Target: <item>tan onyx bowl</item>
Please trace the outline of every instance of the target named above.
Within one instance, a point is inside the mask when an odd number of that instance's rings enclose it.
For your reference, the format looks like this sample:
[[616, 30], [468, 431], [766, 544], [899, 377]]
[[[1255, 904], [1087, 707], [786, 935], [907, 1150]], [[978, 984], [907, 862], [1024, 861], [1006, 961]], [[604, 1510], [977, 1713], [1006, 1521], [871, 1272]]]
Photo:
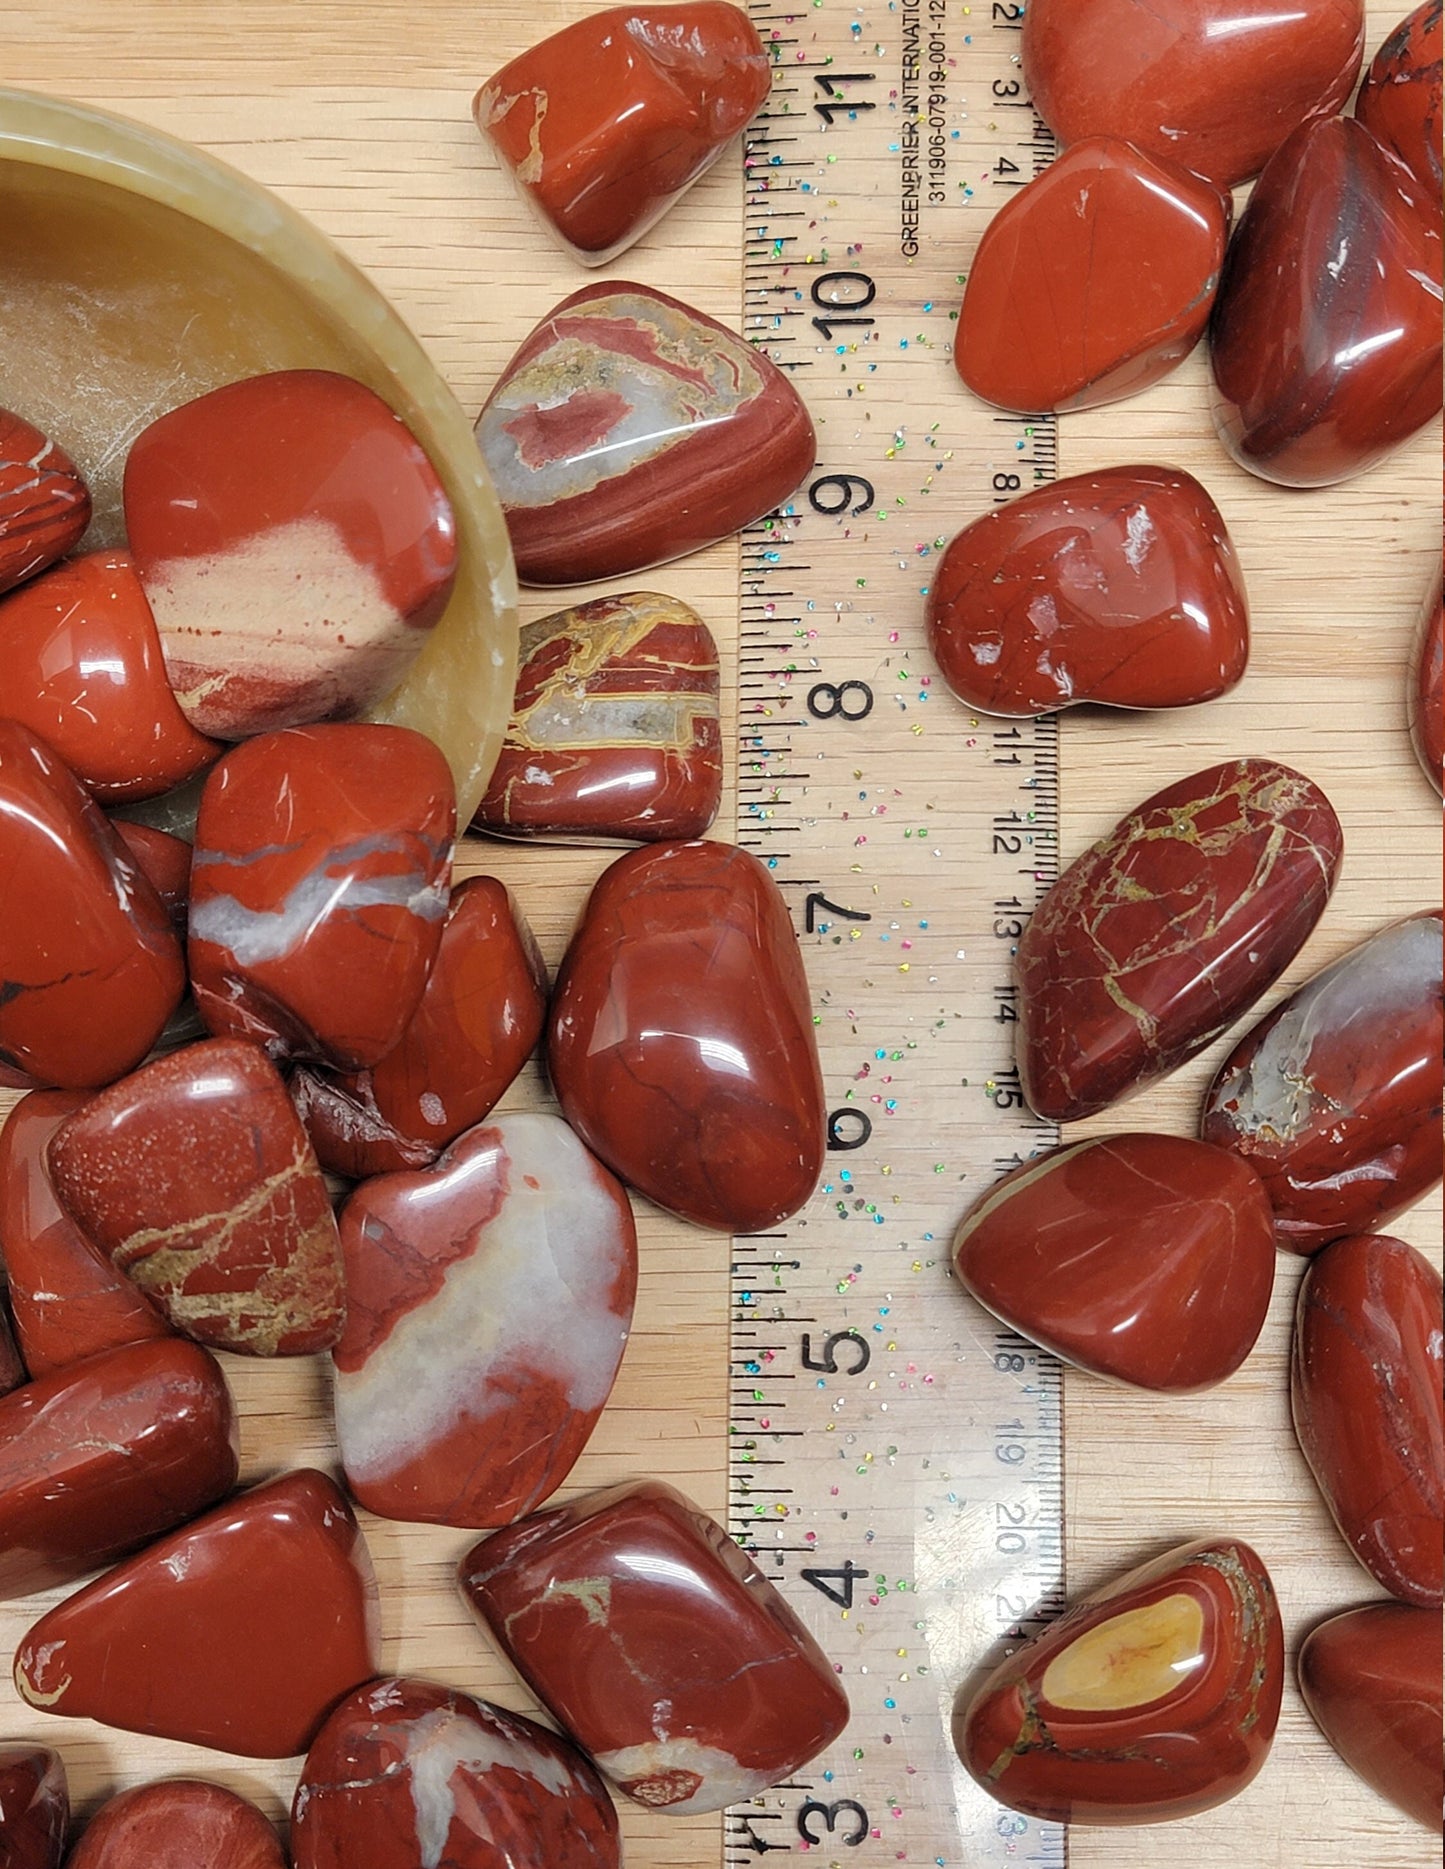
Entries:
[[260, 185], [193, 147], [111, 113], [0, 87], [0, 402], [47, 432], [78, 463], [97, 505], [87, 548], [122, 543], [121, 477], [131, 441], [157, 416], [218, 386], [265, 371], [302, 367], [332, 369], [368, 384], [408, 424], [439, 472], [456, 512], [460, 571], [449, 606], [404, 679], [367, 717], [418, 728], [442, 746], [457, 776], [459, 828], [465, 828], [491, 774], [510, 713], [517, 667], [517, 585], [505, 524], [466, 416], [420, 344], [377, 288], [308, 221]]

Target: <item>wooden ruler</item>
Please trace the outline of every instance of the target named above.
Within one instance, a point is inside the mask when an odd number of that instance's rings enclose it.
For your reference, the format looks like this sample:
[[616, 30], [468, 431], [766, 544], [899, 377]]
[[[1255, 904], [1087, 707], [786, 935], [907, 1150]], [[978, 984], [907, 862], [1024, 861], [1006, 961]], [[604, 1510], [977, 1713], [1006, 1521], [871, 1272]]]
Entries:
[[1051, 159], [1053, 141], [1023, 93], [1014, 0], [903, 0], [864, 10], [844, 0], [752, 0], [752, 18], [776, 58], [775, 91], [747, 144], [746, 330], [797, 382], [819, 427], [819, 463], [804, 495], [743, 538], [738, 834], [784, 888], [803, 936], [830, 1105], [828, 1166], [815, 1200], [785, 1229], [736, 1242], [732, 1325], [731, 1528], [819, 1635], [848, 1688], [854, 1717], [842, 1740], [795, 1781], [726, 1814], [727, 1863], [787, 1852], [839, 1863], [1062, 1864], [1064, 1832], [1004, 1811], [963, 1776], [948, 1740], [949, 1711], [961, 1682], [996, 1645], [1059, 1609], [1063, 1590], [1061, 1370], [1053, 1360], [997, 1326], [947, 1276], [954, 1224], [998, 1174], [1059, 1139], [1024, 1107], [1013, 1060], [1012, 951], [1029, 913], [1057, 875], [1058, 737], [1055, 719], [1016, 724], [972, 716], [941, 686], [925, 648], [924, 597], [942, 546], [967, 520], [1056, 474], [1055, 422], [993, 412], [962, 389], [950, 361], [963, 269], [991, 212]]

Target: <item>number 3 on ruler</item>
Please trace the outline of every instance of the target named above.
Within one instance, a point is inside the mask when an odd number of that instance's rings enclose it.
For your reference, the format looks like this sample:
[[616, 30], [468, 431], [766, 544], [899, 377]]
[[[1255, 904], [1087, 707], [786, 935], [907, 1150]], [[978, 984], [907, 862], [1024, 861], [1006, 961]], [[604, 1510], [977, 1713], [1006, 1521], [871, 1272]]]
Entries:
[[[854, 1800], [844, 1799], [826, 1805], [810, 1798], [799, 1810], [797, 1824], [799, 1834], [806, 1843], [821, 1847], [831, 1835], [846, 1846], [855, 1847], [860, 1845], [868, 1835], [869, 1819], [866, 1810]], [[837, 1829], [839, 1819], [845, 1816], [854, 1820], [855, 1827], [841, 1834]], [[814, 1817], [822, 1818], [827, 1835], [817, 1833], [810, 1826]]]

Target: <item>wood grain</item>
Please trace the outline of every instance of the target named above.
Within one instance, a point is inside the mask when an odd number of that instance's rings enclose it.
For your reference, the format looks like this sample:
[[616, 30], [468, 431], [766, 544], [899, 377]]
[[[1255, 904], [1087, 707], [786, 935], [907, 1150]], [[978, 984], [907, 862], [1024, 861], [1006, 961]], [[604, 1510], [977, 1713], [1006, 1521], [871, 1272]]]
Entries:
[[[597, 0], [251, 0], [200, 7], [150, 0], [52, 0], [46, 8], [0, 4], [0, 65], [5, 81], [103, 104], [200, 143], [269, 185], [311, 217], [377, 280], [422, 337], [465, 406], [475, 407], [529, 325], [578, 282], [575, 268], [543, 242], [488, 160], [468, 114], [474, 88], [509, 56]], [[1180, 718], [1071, 714], [1063, 738], [1064, 860], [1150, 790], [1219, 758], [1248, 751], [1291, 760], [1326, 787], [1346, 823], [1346, 875], [1326, 919], [1285, 983], [1299, 980], [1385, 921], [1441, 898], [1439, 805], [1415, 765], [1403, 726], [1404, 673], [1416, 611], [1440, 546], [1440, 451], [1436, 432], [1363, 480], [1307, 496], [1264, 486], [1233, 467], [1214, 443], [1199, 357], [1144, 398], [1063, 421], [1061, 470], [1161, 458], [1201, 473], [1225, 510], [1249, 577], [1257, 635], [1251, 672], [1236, 695]], [[1068, 1554], [1071, 1586], [1089, 1586], [1168, 1542], [1216, 1530], [1256, 1541], [1277, 1579], [1293, 1644], [1321, 1615], [1375, 1594], [1335, 1535], [1292, 1440], [1284, 1380], [1296, 1263], [1282, 1261], [1276, 1301], [1261, 1348], [1236, 1380], [1208, 1397], [1150, 1402], [1077, 1377], [1067, 1381]], [[716, 1512], [724, 1502], [728, 1244], [645, 1211], [638, 1331], [613, 1402], [572, 1483], [577, 1489], [640, 1471], [667, 1475]], [[1291, 1683], [1275, 1754], [1255, 1786], [1224, 1810], [1165, 1829], [1074, 1834], [1074, 1869], [1425, 1869], [1439, 1849], [1361, 1787], [1314, 1731]], [[386, 1662], [525, 1706], [525, 1697], [463, 1613], [450, 1576], [466, 1535], [367, 1520], [383, 1593]], [[296, 1769], [225, 1758], [32, 1713], [0, 1686], [0, 1737], [32, 1736], [62, 1747], [83, 1812], [123, 1784], [180, 1771], [221, 1779], [283, 1813]], [[736, 325], [741, 308], [741, 167], [734, 157], [710, 175], [621, 268]], [[322, 1366], [260, 1366], [232, 1361], [248, 1478], [300, 1461], [333, 1462]], [[491, 869], [513, 885], [554, 963], [602, 854], [468, 847], [461, 867]], [[716, 1819], [669, 1820], [628, 1809], [623, 1818], [631, 1869], [716, 1869], [722, 1852]], [[665, 586], [705, 614], [723, 643], [727, 692], [736, 660], [737, 550], [727, 544], [668, 570]], [[1222, 1048], [1129, 1108], [1129, 1124], [1191, 1130], [1198, 1098]], [[1418, 1208], [1396, 1230], [1438, 1255], [1439, 1199]], [[51, 1597], [0, 1609], [0, 1646], [11, 1646]], [[535, 1066], [508, 1097], [507, 1108], [546, 1101]], [[1369, 5], [1371, 48], [1393, 22], [1393, 6]], [[560, 607], [565, 592], [528, 600], [529, 617]], [[938, 396], [962, 393], [939, 358]]]

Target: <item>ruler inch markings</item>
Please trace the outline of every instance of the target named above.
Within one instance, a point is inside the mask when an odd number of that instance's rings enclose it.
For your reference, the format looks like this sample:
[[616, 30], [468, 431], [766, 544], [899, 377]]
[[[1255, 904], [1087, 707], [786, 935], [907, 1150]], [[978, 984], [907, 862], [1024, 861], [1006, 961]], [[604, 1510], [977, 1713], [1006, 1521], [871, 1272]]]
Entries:
[[790, 1781], [725, 1813], [724, 1858], [729, 1868], [776, 1854], [979, 1869], [1067, 1863], [1066, 1831], [1009, 1813], [974, 1787], [953, 1757], [947, 1726], [953, 1693], [992, 1644], [1032, 1633], [1063, 1606], [1063, 1383], [1059, 1364], [946, 1288], [953, 1226], [990, 1183], [1059, 1140], [1024, 1104], [1011, 1046], [1018, 1015], [1011, 955], [1028, 916], [1058, 874], [1058, 723], [973, 717], [944, 690], [923, 641], [924, 597], [938, 550], [967, 521], [1058, 476], [1057, 421], [987, 408], [964, 391], [950, 365], [962, 273], [990, 214], [1053, 159], [1053, 139], [1028, 100], [1018, 62], [1018, 24], [957, 0], [814, 1], [745, 0], [776, 67], [773, 94], [745, 141], [742, 331], [800, 385], [818, 430], [818, 464], [795, 500], [742, 535], [736, 835], [788, 893], [808, 969], [829, 1108], [830, 1147], [818, 1194], [788, 1225], [733, 1243], [728, 1527], [818, 1636], [850, 1695], [853, 1718], [841, 1739]]

